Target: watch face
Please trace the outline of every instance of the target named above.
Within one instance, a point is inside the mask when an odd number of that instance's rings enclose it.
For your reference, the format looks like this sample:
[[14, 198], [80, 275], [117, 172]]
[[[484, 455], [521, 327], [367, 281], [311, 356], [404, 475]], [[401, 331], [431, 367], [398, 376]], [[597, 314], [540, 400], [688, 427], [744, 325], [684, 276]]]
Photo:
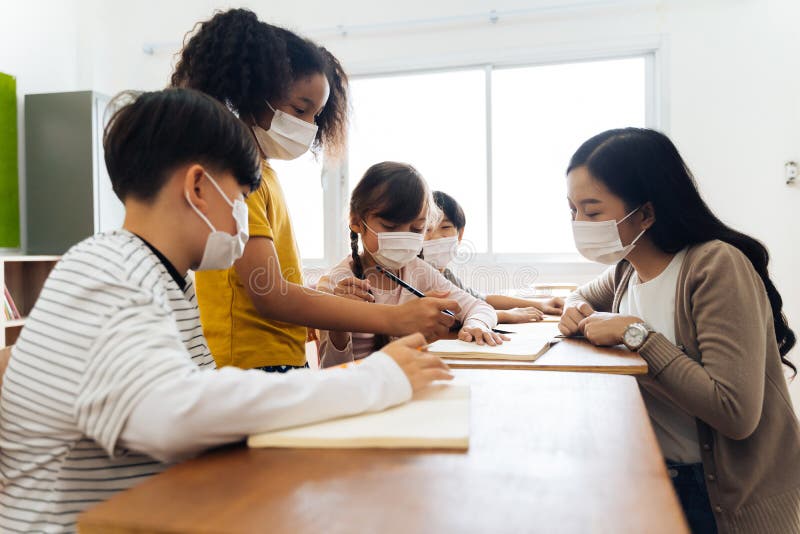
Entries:
[[630, 346], [637, 347], [643, 343], [645, 335], [643, 329], [635, 325], [627, 329], [624, 336], [626, 344]]

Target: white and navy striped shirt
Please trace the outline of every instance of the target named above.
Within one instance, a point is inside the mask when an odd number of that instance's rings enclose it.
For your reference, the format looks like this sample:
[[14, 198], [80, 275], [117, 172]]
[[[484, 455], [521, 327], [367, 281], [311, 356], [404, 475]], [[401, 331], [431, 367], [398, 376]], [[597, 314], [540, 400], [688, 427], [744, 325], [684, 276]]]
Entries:
[[227, 367], [216, 371], [201, 328], [193, 285], [189, 278], [182, 278], [165, 258], [132, 233], [122, 230], [94, 236], [73, 247], [60, 261], [48, 279], [12, 353], [0, 396], [0, 532], [74, 532], [79, 512], [163, 470], [168, 462], [184, 458], [212, 446], [238, 441], [250, 434], [364, 412], [380, 410], [411, 399], [411, 387], [401, 368], [387, 355], [379, 352], [363, 361], [363, 365], [325, 371], [299, 370], [280, 375]]
[[[78, 512], [164, 469], [165, 465], [144, 455], [117, 449], [117, 442], [123, 423], [137, 400], [152, 387], [187, 364], [186, 351], [196, 366], [214, 368], [214, 363], [203, 337], [193, 285], [187, 278], [183, 291], [165, 266], [142, 240], [125, 230], [93, 236], [72, 248], [56, 265], [22, 331], [4, 378], [0, 409], [0, 529], [5, 532], [73, 529]], [[175, 346], [178, 339], [184, 347]]]

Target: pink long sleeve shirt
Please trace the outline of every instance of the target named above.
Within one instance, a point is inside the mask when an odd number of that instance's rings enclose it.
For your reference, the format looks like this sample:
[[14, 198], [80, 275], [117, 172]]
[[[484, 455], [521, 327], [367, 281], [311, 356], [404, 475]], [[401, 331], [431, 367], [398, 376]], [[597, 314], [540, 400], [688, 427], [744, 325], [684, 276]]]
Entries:
[[[424, 293], [443, 291], [450, 294], [447, 298], [457, 301], [461, 308], [460, 312], [456, 314], [456, 318], [467, 327], [482, 327], [489, 330], [497, 325], [497, 311], [484, 301], [476, 298], [451, 283], [439, 272], [422, 259], [417, 258], [401, 269], [397, 276]], [[345, 347], [338, 349], [331, 340], [328, 331], [320, 331], [320, 346], [319, 351], [321, 367], [329, 367], [363, 358], [374, 352], [374, 334], [349, 332], [349, 338]], [[326, 275], [320, 279], [318, 286], [320, 290], [332, 292], [339, 282], [354, 275], [352, 268], [352, 258], [347, 257], [336, 266]], [[405, 289], [399, 286], [391, 290], [372, 288], [376, 303], [398, 305], [419, 298]]]

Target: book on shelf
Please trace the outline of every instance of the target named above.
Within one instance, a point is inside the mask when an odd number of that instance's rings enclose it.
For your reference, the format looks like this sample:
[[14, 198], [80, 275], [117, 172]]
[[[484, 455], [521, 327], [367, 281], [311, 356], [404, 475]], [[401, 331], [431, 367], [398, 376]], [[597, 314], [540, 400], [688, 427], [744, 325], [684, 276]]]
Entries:
[[7, 287], [4, 284], [4, 315], [6, 320], [10, 320], [21, 319], [21, 316], [9, 291]]

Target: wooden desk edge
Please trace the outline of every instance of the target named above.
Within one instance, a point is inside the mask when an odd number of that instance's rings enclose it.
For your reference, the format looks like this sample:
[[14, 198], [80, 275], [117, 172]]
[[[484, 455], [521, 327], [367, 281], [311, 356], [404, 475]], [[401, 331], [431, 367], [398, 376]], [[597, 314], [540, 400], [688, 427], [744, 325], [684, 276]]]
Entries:
[[452, 369], [499, 370], [541, 371], [562, 372], [574, 372], [636, 376], [646, 375], [648, 371], [647, 365], [627, 366], [587, 366], [543, 365], [532, 362], [508, 360], [470, 359], [448, 358], [443, 356], [442, 360]]

